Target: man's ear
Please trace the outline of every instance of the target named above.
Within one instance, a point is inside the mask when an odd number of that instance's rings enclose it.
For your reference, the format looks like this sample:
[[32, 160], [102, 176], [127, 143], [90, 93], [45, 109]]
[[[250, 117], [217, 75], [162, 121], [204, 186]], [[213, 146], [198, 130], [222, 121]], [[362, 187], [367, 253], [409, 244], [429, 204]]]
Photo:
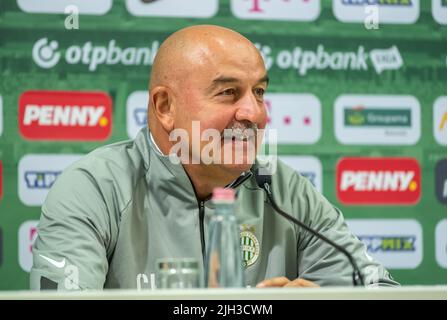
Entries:
[[167, 133], [171, 132], [174, 128], [175, 105], [172, 93], [170, 89], [166, 87], [162, 86], [157, 86], [151, 90], [151, 97], [152, 101], [153, 111], [159, 122]]

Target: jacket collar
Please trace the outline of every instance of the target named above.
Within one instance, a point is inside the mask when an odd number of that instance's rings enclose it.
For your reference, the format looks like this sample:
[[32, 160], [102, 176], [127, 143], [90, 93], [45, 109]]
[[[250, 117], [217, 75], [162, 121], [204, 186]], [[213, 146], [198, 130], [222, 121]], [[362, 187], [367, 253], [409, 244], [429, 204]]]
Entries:
[[[195, 194], [194, 189], [190, 180], [179, 160], [175, 163], [172, 162], [169, 156], [163, 154], [151, 136], [148, 127], [141, 129], [135, 139], [135, 143], [143, 158], [146, 175], [146, 179], [147, 183], [152, 183], [156, 182], [161, 187], [169, 192], [170, 188], [174, 188], [178, 191], [182, 190], [181, 194], [189, 199], [193, 197], [197, 201]], [[253, 175], [252, 171], [250, 170], [244, 173], [225, 187], [230, 188], [237, 189], [245, 182], [250, 179]], [[210, 199], [211, 195], [204, 200], [206, 201]]]

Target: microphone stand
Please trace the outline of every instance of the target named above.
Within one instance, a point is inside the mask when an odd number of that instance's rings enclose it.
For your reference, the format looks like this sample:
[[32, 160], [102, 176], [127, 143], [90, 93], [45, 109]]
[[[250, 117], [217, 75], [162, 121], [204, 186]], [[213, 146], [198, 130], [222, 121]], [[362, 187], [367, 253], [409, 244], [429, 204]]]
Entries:
[[275, 211], [279, 214], [293, 223], [299, 226], [313, 235], [320, 239], [329, 244], [345, 255], [348, 259], [353, 268], [352, 280], [354, 286], [364, 286], [364, 282], [363, 277], [355, 261], [350, 253], [344, 248], [340, 246], [328, 238], [316, 231], [312, 229], [297, 219], [285, 212], [280, 208], [277, 205], [273, 198], [272, 193], [270, 189], [271, 177], [270, 175], [259, 175], [259, 170], [258, 168], [255, 175], [258, 186], [265, 190], [270, 203]]

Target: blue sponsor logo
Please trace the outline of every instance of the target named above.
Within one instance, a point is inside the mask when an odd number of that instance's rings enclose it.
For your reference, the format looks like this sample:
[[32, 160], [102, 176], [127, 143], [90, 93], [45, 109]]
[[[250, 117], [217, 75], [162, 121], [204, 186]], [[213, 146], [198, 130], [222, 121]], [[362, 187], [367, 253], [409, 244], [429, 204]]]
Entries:
[[311, 182], [314, 187], [316, 187], [316, 176], [317, 176], [315, 172], [311, 171], [306, 171], [308, 172], [300, 172], [301, 175], [305, 177]]
[[142, 127], [147, 125], [147, 109], [145, 108], [136, 108], [133, 112], [133, 114], [134, 120], [137, 125], [138, 126]]
[[416, 236], [383, 236], [375, 235], [363, 236], [357, 236], [367, 247], [368, 252], [372, 253], [383, 252], [413, 252], [417, 250], [415, 244], [416, 240]]
[[63, 171], [26, 171], [25, 174], [25, 180], [26, 184], [29, 189], [49, 189], [54, 183], [57, 178], [61, 173]]
[[413, 4], [412, 0], [342, 0], [342, 4], [345, 5], [369, 5], [390, 6], [394, 6], [409, 7], [413, 6]]

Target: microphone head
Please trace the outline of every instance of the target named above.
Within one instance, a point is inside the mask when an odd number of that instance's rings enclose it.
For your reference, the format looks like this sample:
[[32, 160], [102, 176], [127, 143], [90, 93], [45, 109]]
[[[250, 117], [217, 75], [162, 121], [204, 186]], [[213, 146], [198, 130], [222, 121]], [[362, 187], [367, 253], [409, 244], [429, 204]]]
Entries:
[[264, 174], [260, 174], [260, 168], [256, 168], [255, 173], [255, 178], [257, 183], [260, 188], [264, 189], [264, 185], [267, 183], [269, 186], [271, 183], [271, 176], [270, 174], [266, 175]]

